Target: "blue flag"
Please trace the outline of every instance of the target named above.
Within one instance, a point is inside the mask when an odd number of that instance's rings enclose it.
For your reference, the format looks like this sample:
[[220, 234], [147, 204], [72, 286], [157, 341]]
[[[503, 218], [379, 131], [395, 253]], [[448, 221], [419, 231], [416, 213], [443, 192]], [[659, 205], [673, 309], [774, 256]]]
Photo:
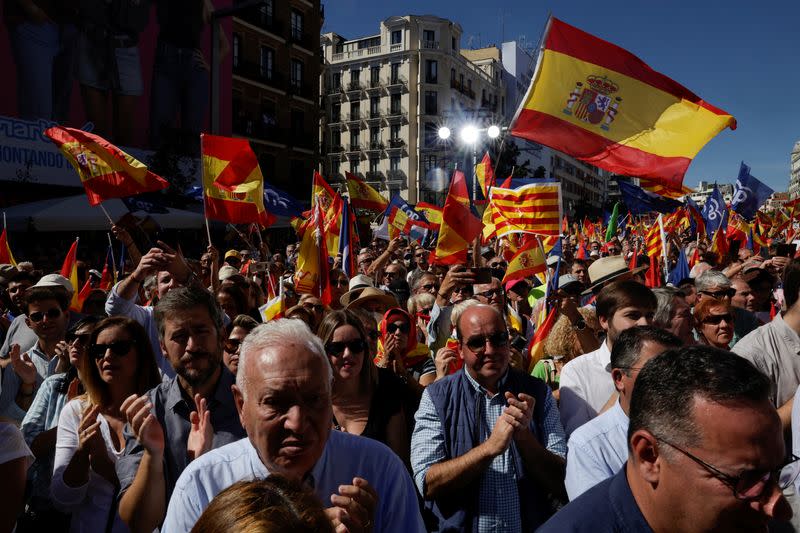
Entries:
[[654, 211], [662, 213], [670, 213], [682, 205], [680, 202], [654, 194], [628, 182], [619, 180], [618, 183], [623, 201], [632, 214], [647, 214]]
[[123, 197], [121, 199], [130, 212], [141, 211], [153, 214], [166, 214], [170, 212], [166, 207], [156, 202], [136, 197]]
[[702, 215], [706, 225], [706, 232], [708, 237], [712, 238], [717, 229], [722, 225], [724, 230], [727, 222], [727, 208], [723, 196], [715, 183], [712, 193], [707, 200], [703, 208]]
[[680, 250], [678, 259], [676, 265], [669, 273], [667, 282], [677, 287], [681, 280], [685, 279], [690, 277], [690, 270], [683, 246], [679, 248]]
[[775, 191], [750, 174], [750, 167], [741, 161], [740, 171], [736, 183], [733, 198], [730, 207], [748, 221], [752, 220], [755, 216], [759, 208]]
[[301, 216], [304, 210], [302, 205], [293, 197], [284, 191], [269, 184], [265, 180], [264, 185], [264, 206], [266, 211], [278, 216], [291, 217], [296, 217]]
[[[410, 219], [419, 221], [429, 223], [426, 217], [421, 213], [412, 208], [410, 205], [397, 194], [395, 194], [391, 199], [383, 215], [387, 218], [391, 215], [394, 208], [402, 210]], [[430, 231], [418, 226], [412, 226], [410, 233], [411, 238], [421, 243], [425, 242], [425, 238]]]
[[339, 239], [339, 252], [342, 257], [342, 269], [348, 277], [352, 277], [358, 273], [353, 271], [352, 243], [350, 241], [350, 209], [348, 199], [343, 199], [344, 204], [342, 210], [342, 215]]

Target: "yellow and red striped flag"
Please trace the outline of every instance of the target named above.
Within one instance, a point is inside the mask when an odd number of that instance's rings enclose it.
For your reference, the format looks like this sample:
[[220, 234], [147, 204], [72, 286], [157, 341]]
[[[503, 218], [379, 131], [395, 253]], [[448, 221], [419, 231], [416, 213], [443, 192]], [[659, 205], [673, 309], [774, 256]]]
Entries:
[[663, 252], [663, 246], [661, 234], [661, 230], [659, 224], [653, 224], [649, 229], [645, 237], [646, 253], [649, 257], [660, 257]]
[[283, 317], [285, 311], [282, 293], [260, 306], [259, 308], [259, 312], [264, 323]]
[[269, 227], [277, 218], [264, 209], [264, 180], [255, 154], [246, 139], [232, 138], [206, 134], [201, 134], [201, 139], [205, 214], [207, 218], [235, 224], [245, 224], [256, 223], [263, 227]]
[[509, 281], [531, 277], [546, 271], [546, 266], [544, 252], [536, 238], [531, 238], [520, 248], [509, 262], [504, 276], [502, 280], [503, 285]]
[[639, 58], [624, 49], [551, 17], [545, 31], [543, 46], [530, 87], [509, 128], [513, 135], [540, 143], [607, 170], [623, 175], [651, 178], [676, 189], [680, 187], [689, 164], [703, 146], [726, 127], [735, 129], [736, 121], [730, 114], [713, 106], [670, 78], [653, 70]]
[[385, 211], [388, 206], [388, 201], [380, 193], [353, 174], [349, 172], [345, 173], [350, 201], [350, 205], [354, 208], [359, 208], [379, 212]]
[[661, 183], [660, 181], [647, 178], [639, 178], [641, 188], [648, 191], [668, 198], [675, 199], [691, 194], [696, 191], [682, 184], [680, 187], [676, 187], [666, 184]]
[[544, 354], [544, 344], [546, 339], [553, 327], [558, 317], [558, 306], [553, 306], [543, 323], [538, 326], [534, 335], [529, 345], [529, 351], [530, 355], [528, 371], [529, 374], [533, 372], [533, 368], [537, 362], [543, 358]]
[[94, 206], [107, 199], [126, 197], [146, 192], [158, 191], [169, 187], [168, 182], [150, 171], [144, 164], [99, 136], [78, 129], [59, 126], [54, 126], [45, 130], [44, 134], [50, 138], [76, 170], [85, 189], [90, 205]]
[[442, 213], [442, 220], [435, 251], [431, 262], [435, 264], [459, 264], [466, 263], [467, 255], [467, 250], [475, 238], [481, 234], [482, 223], [472, 205], [469, 192], [463, 172], [455, 170]]
[[77, 269], [77, 246], [80, 238], [76, 238], [72, 244], [63, 262], [60, 274], [69, 280], [72, 285], [72, 299], [70, 305], [70, 310], [80, 312], [80, 305], [78, 283], [79, 283]]
[[0, 235], [0, 264], [10, 264], [16, 267], [17, 265], [9, 246], [6, 229], [4, 229]]
[[559, 182], [545, 182], [526, 185], [515, 190], [493, 188], [491, 192], [490, 204], [492, 220], [495, 227], [496, 236], [500, 237], [513, 233], [532, 233], [542, 235], [559, 235], [561, 222], [561, 196]]

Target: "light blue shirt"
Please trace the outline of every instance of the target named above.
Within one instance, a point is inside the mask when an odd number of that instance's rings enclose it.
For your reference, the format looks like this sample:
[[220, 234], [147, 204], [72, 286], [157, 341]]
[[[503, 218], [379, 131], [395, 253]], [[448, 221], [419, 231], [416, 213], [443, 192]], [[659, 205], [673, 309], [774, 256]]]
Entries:
[[[18, 425], [24, 418], [27, 413], [16, 404], [16, 397], [22, 384], [22, 381], [14, 370], [10, 363], [3, 371], [2, 390], [0, 393], [0, 415], [15, 421]], [[39, 342], [26, 351], [37, 370], [37, 375], [35, 389], [38, 390], [45, 378], [54, 375], [59, 360], [56, 356], [49, 358], [44, 352], [39, 349]]]
[[[378, 494], [373, 527], [375, 532], [425, 532], [413, 483], [402, 462], [388, 447], [374, 440], [338, 431], [331, 431], [322, 455], [310, 472], [314, 490], [324, 507], [330, 506], [330, 495], [337, 494], [339, 485], [349, 485], [356, 476], [366, 479]], [[184, 533], [190, 531], [212, 499], [223, 490], [238, 481], [267, 478], [269, 472], [248, 437], [208, 452], [190, 463], [178, 480], [169, 503], [165, 520], [161, 529], [161, 533]]]
[[[520, 531], [522, 527], [517, 477], [512, 454], [520, 453], [513, 442], [502, 454], [495, 457], [480, 479], [478, 527], [478, 532], [503, 531]], [[412, 438], [411, 466], [414, 473], [414, 479], [420, 494], [425, 494], [425, 479], [428, 469], [434, 464], [455, 458], [447, 455], [443, 428], [427, 389], [423, 393], [416, 417], [416, 424]], [[545, 415], [541, 425], [545, 434], [541, 436], [541, 443], [549, 451], [561, 457], [566, 453], [565, 438], [554, 399], [548, 390], [544, 408]], [[481, 408], [482, 417], [480, 442], [487, 440], [495, 424], [507, 405], [504, 395], [500, 394], [491, 395], [473, 379], [467, 371], [463, 369], [472, 387], [481, 392], [483, 400]], [[531, 430], [535, 422], [531, 421]]]
[[628, 451], [627, 436], [629, 421], [618, 400], [613, 407], [575, 430], [569, 440], [568, 445], [565, 485], [570, 500], [574, 500], [578, 496], [606, 479], [613, 477], [628, 460]]

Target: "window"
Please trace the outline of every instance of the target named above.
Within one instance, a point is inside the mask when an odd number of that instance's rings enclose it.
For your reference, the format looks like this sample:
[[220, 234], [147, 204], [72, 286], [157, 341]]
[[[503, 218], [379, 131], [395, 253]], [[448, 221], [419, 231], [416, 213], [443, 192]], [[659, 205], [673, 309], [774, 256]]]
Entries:
[[374, 96], [370, 98], [370, 116], [374, 118], [380, 116], [379, 109], [380, 97]]
[[454, 52], [457, 48], [457, 44], [456, 39], [455, 37], [451, 37], [451, 47]]
[[391, 114], [401, 114], [401, 94], [392, 94], [390, 102], [390, 110]]
[[467, 81], [467, 91], [470, 92], [472, 91], [472, 81], [473, 80], [469, 79]]
[[233, 33], [233, 43], [232, 47], [233, 51], [233, 67], [236, 68], [240, 66], [241, 62], [241, 36], [237, 33]]
[[399, 140], [400, 136], [400, 125], [398, 124], [392, 124], [390, 127], [390, 140], [394, 141]]
[[428, 122], [430, 123], [425, 123], [424, 130], [424, 146], [429, 147], [437, 146], [436, 145], [438, 138], [438, 130], [436, 124]]
[[464, 80], [464, 75], [462, 72], [459, 76], [459, 88], [462, 89], [465, 87]]
[[400, 157], [396, 156], [392, 156], [390, 159], [390, 170], [393, 171], [399, 171], [400, 169]]
[[354, 159], [350, 161], [350, 169], [351, 173], [355, 174], [359, 174], [360, 170], [359, 169], [359, 163], [360, 163], [358, 159]]
[[438, 96], [437, 91], [425, 91], [424, 99], [425, 105], [425, 114], [432, 115], [438, 115]]
[[261, 119], [264, 127], [267, 128], [274, 127], [277, 123], [277, 110], [275, 101], [270, 99], [262, 99], [262, 117]]
[[422, 45], [426, 48], [431, 48], [435, 47], [435, 32], [431, 30], [423, 30], [423, 38], [424, 44]]
[[486, 102], [486, 90], [484, 89], [482, 89], [482, 95], [481, 93], [482, 99], [482, 103], [485, 102]]
[[426, 172], [437, 168], [437, 157], [434, 155], [427, 155], [423, 160], [423, 165]]
[[426, 83], [438, 83], [438, 62], [435, 60], [426, 60]]
[[376, 126], [372, 126], [370, 129], [370, 144], [373, 145], [377, 145], [380, 141], [380, 127]]
[[338, 90], [341, 86], [341, 72], [337, 72], [332, 74], [332, 88]]
[[304, 111], [296, 109], [292, 109], [291, 114], [291, 129], [293, 136], [298, 137], [304, 135], [305, 128], [304, 127], [305, 115]]
[[377, 174], [379, 165], [379, 159], [377, 158], [370, 158], [369, 163], [369, 172], [373, 174]]
[[291, 28], [291, 38], [296, 41], [303, 41], [303, 15], [298, 10], [292, 9], [290, 14]]
[[333, 103], [331, 106], [331, 122], [336, 123], [341, 121], [341, 103]]
[[291, 59], [291, 84], [293, 88], [299, 89], [303, 86], [303, 62], [296, 59]]
[[454, 83], [456, 80], [456, 73], [455, 68], [451, 68], [450, 71], [450, 76], [451, 84], [455, 84]]
[[358, 69], [354, 69], [350, 71], [350, 82], [356, 85], [359, 81], [360, 75], [360, 70]]
[[340, 160], [338, 159], [332, 159], [331, 164], [331, 171], [332, 175], [339, 175], [340, 173]]
[[390, 80], [392, 84], [395, 84], [399, 82], [399, 70], [400, 64], [398, 63], [393, 63], [391, 66], [391, 80]]
[[341, 145], [341, 132], [338, 130], [333, 130], [331, 133], [331, 146], [334, 147], [340, 147]]
[[371, 66], [370, 69], [370, 82], [372, 87], [378, 86], [380, 82], [380, 66]]
[[358, 128], [352, 128], [350, 131], [350, 142], [353, 147], [358, 147], [360, 144], [360, 129]]
[[353, 120], [360, 120], [360, 102], [351, 102], [350, 111], [351, 109], [351, 114], [350, 119]]
[[274, 13], [273, 6], [273, 0], [265, 0], [259, 7], [259, 14], [261, 21], [262, 25], [268, 27], [272, 26]]
[[391, 33], [391, 44], [401, 44], [402, 40], [402, 30], [393, 30]]
[[259, 65], [261, 77], [271, 80], [273, 76], [274, 56], [274, 50], [268, 47], [262, 45], [260, 49]]

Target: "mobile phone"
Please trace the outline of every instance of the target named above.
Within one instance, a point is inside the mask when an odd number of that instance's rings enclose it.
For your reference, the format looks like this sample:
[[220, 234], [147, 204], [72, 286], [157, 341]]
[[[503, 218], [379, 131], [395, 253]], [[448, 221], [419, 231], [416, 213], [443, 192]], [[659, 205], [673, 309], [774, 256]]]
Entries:
[[790, 257], [788, 258], [794, 257], [796, 249], [796, 244], [792, 243], [781, 243], [776, 245], [776, 256], [781, 257]]
[[476, 284], [487, 284], [492, 282], [492, 272], [490, 268], [486, 267], [480, 267], [476, 268], [470, 268], [469, 271], [474, 274], [475, 279], [473, 283]]

